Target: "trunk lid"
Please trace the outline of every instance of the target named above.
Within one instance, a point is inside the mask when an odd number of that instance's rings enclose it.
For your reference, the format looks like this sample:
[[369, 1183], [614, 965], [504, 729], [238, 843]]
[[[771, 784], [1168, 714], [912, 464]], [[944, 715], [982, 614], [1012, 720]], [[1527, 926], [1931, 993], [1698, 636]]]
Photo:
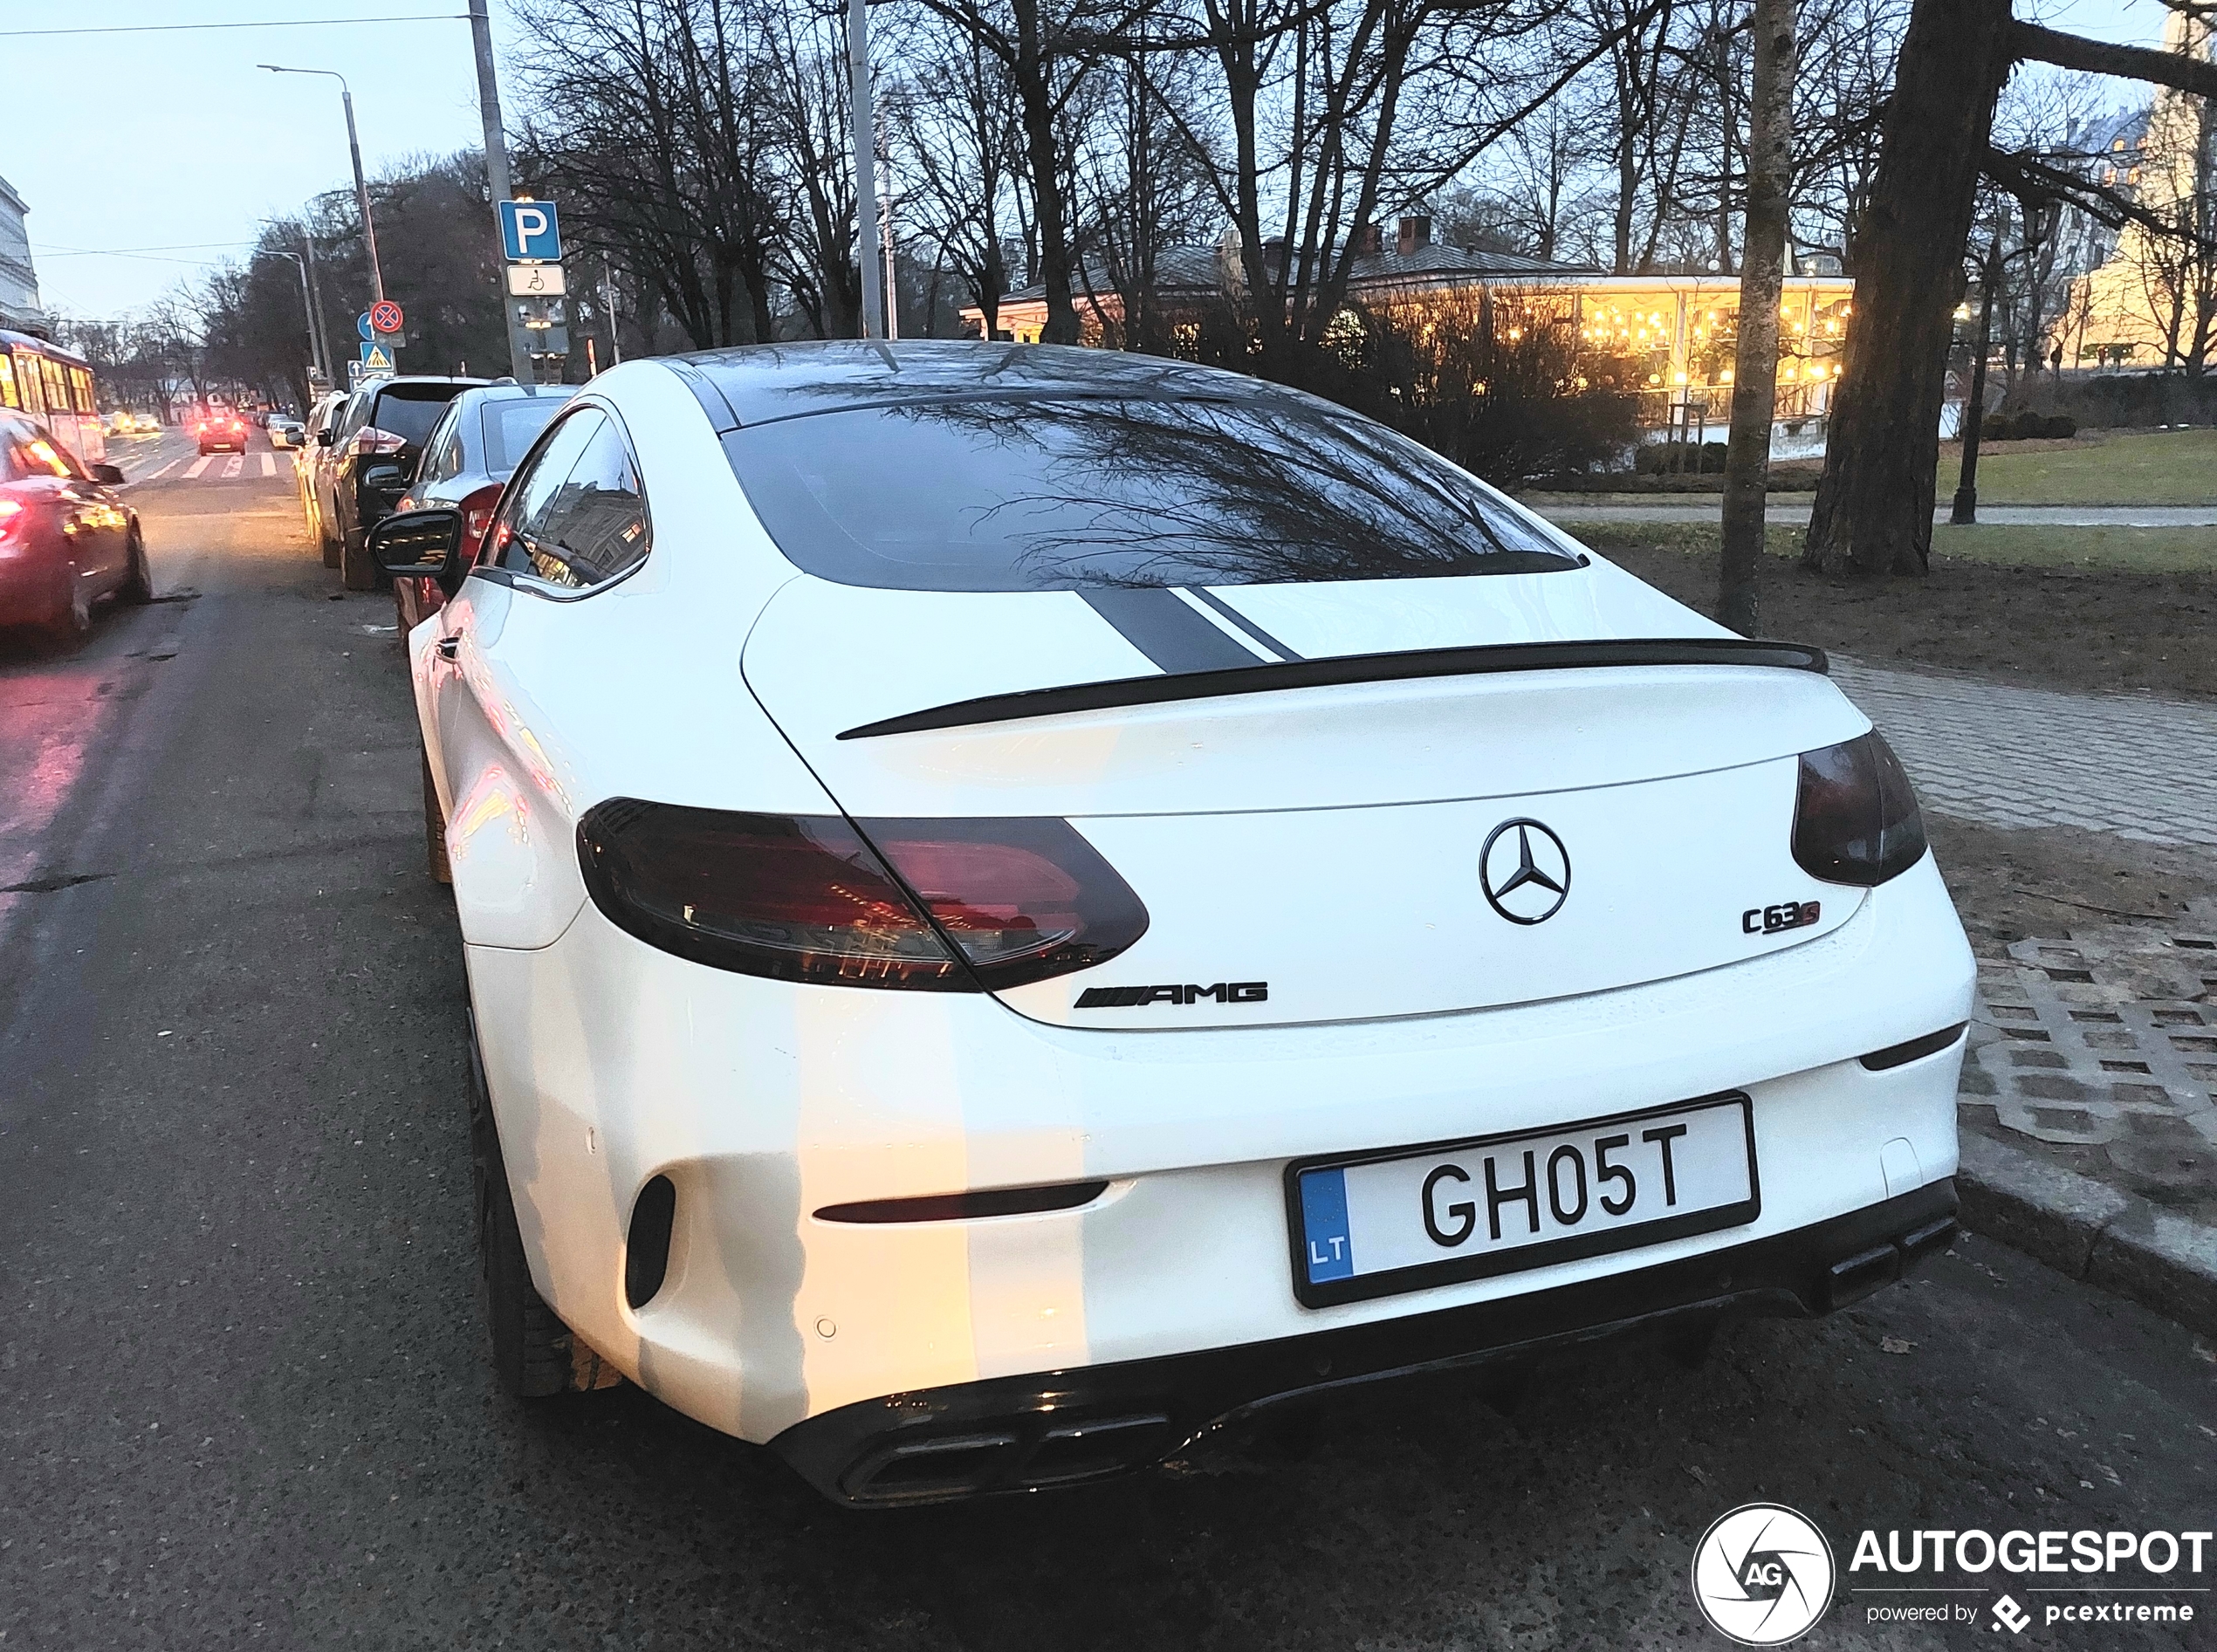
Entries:
[[[1162, 1029], [1368, 1018], [1465, 1010], [1609, 990], [1717, 966], [1805, 941], [1845, 922], [1858, 892], [1811, 880], [1789, 853], [1798, 752], [1859, 735], [1869, 723], [1824, 677], [1810, 672], [1736, 665], [1636, 665], [1356, 682], [1090, 709], [847, 739], [855, 728], [955, 701], [1227, 664], [1235, 645], [1249, 664], [1432, 648], [1635, 637], [1712, 638], [1729, 634], [1603, 563], [1578, 572], [1170, 593], [915, 593], [840, 586], [803, 576], [783, 587], [758, 620], [742, 655], [747, 684], [843, 807], [854, 817], [1040, 816], [1067, 818], [1133, 886], [1150, 914], [1147, 934], [1108, 964], [1000, 992], [1009, 1008], [1057, 1025]], [[1814, 922], [1762, 934], [1761, 910], [1788, 901], [1818, 903]]]

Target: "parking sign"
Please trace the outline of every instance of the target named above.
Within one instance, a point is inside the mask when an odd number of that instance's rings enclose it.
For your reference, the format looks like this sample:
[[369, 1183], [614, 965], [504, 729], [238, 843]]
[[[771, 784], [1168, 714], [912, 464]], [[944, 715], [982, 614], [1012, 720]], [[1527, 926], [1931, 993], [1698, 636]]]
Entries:
[[511, 261], [558, 261], [562, 257], [557, 209], [553, 202], [506, 200], [498, 203], [505, 256]]

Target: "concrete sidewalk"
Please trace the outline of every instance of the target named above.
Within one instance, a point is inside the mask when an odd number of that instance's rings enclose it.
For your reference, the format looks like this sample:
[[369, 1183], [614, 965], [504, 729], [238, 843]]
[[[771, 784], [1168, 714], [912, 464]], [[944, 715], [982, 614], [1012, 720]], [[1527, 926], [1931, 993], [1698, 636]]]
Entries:
[[1876, 668], [1846, 657], [1834, 656], [1832, 676], [1884, 732], [1909, 770], [1926, 805], [1940, 812], [2006, 828], [2067, 826], [2163, 845], [2217, 847], [2217, 706], [2134, 695], [2086, 695], [2010, 685], [1973, 677]]

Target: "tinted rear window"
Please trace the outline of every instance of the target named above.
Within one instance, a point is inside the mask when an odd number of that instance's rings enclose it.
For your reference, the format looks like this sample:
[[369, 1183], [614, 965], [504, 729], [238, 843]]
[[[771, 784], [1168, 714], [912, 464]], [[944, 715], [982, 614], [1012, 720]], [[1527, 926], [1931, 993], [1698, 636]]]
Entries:
[[971, 400], [829, 412], [733, 430], [722, 438], [735, 474], [774, 542], [802, 570], [840, 583], [900, 589], [989, 591], [1337, 581], [1548, 571], [1578, 566], [1578, 560], [1467, 474], [1380, 425], [1349, 415], [1211, 401]]
[[565, 391], [488, 401], [484, 406], [484, 428], [485, 438], [484, 469], [488, 474], [504, 477], [515, 469], [535, 439], [563, 406], [570, 393]]
[[450, 401], [468, 386], [395, 387], [381, 394], [370, 415], [370, 422], [419, 448]]

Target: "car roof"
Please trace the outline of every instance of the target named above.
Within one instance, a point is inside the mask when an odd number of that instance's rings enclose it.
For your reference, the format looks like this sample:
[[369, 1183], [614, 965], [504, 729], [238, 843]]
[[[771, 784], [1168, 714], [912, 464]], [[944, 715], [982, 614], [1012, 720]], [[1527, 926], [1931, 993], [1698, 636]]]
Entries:
[[868, 406], [960, 399], [1015, 400], [1056, 396], [1232, 400], [1281, 403], [1289, 409], [1324, 406], [1307, 395], [1245, 375], [1136, 353], [1052, 346], [958, 340], [864, 341], [836, 340], [749, 346], [663, 359], [685, 380], [719, 431], [806, 415]]
[[456, 400], [467, 399], [476, 405], [499, 401], [537, 399], [543, 396], [557, 401], [567, 400], [583, 388], [582, 385], [524, 385], [518, 382], [496, 382], [476, 385]]

